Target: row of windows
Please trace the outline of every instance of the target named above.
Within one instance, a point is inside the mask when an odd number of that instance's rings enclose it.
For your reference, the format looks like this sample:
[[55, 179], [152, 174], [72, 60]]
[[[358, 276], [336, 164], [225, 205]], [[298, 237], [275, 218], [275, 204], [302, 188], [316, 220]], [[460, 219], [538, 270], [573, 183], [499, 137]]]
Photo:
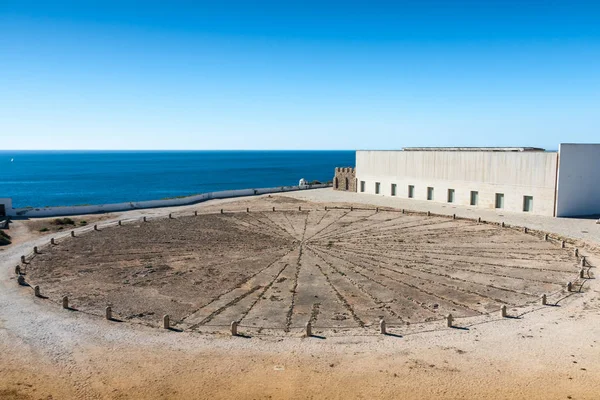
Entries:
[[[533, 209], [533, 196], [523, 196], [523, 212], [531, 212]], [[495, 193], [495, 209], [504, 209], [504, 193]], [[477, 206], [478, 204], [479, 195], [478, 191], [470, 191], [470, 206]], [[447, 203], [455, 203], [455, 189], [447, 189]], [[427, 187], [427, 200], [434, 200], [434, 187]], [[408, 198], [414, 198], [415, 194], [415, 185], [408, 185]], [[391, 196], [396, 196], [397, 192], [397, 184], [391, 184]], [[375, 194], [380, 194], [381, 185], [380, 182], [375, 182]], [[365, 193], [365, 181], [360, 181], [360, 191]]]

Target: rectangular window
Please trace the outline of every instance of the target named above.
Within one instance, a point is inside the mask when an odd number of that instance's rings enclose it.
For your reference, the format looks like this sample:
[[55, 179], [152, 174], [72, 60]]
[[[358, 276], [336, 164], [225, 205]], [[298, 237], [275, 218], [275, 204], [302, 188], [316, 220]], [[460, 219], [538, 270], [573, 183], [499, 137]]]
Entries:
[[502, 193], [496, 193], [495, 196], [495, 208], [498, 209], [503, 209], [504, 207], [504, 194]]
[[525, 212], [529, 212], [533, 211], [533, 196], [524, 196], [523, 199], [523, 211]]
[[470, 200], [470, 204], [471, 206], [475, 206], [478, 205], [478, 191], [471, 191]]
[[391, 196], [396, 196], [396, 184], [391, 184]]
[[448, 189], [448, 193], [447, 202], [450, 203], [454, 203], [455, 191], [454, 189]]
[[414, 185], [409, 185], [408, 188], [408, 198], [414, 198]]
[[380, 182], [376, 182], [375, 185], [375, 194], [379, 194], [380, 192]]
[[434, 196], [434, 188], [432, 187], [428, 187], [427, 190], [427, 200], [433, 200]]
[[360, 181], [360, 190], [361, 192], [365, 192], [365, 181]]

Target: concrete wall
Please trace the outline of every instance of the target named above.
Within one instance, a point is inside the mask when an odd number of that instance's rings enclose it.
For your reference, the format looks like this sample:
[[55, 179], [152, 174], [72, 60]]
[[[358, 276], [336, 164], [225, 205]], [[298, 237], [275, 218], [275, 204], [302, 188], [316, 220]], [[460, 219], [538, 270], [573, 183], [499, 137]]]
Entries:
[[557, 153], [543, 152], [440, 151], [356, 151], [356, 173], [359, 193], [361, 180], [365, 182], [365, 193], [375, 194], [375, 183], [380, 182], [380, 196], [391, 196], [391, 184], [397, 184], [397, 197], [408, 198], [408, 185], [415, 185], [414, 199], [427, 201], [427, 188], [431, 186], [434, 190], [433, 202], [447, 203], [447, 189], [455, 189], [455, 205], [470, 206], [470, 191], [479, 192], [478, 208], [495, 209], [495, 193], [504, 193], [504, 211], [523, 212], [523, 196], [533, 196], [533, 214], [554, 216], [556, 172], [557, 173]]
[[557, 198], [556, 213], [558, 217], [600, 215], [600, 144], [560, 144], [559, 150], [558, 193]]
[[[212, 199], [218, 199], [257, 195], [271, 193], [275, 193], [328, 187], [331, 185], [325, 184], [320, 185], [290, 186], [271, 188], [247, 189], [223, 191], [207, 193], [187, 197], [164, 200], [156, 200], [137, 202], [131, 202], [99, 205], [77, 206], [54, 207], [32, 208], [7, 208], [7, 215], [15, 217], [48, 217], [100, 213], [124, 211], [130, 210], [188, 205], [197, 203]], [[0, 203], [4, 200], [11, 201], [8, 199], [0, 199]]]

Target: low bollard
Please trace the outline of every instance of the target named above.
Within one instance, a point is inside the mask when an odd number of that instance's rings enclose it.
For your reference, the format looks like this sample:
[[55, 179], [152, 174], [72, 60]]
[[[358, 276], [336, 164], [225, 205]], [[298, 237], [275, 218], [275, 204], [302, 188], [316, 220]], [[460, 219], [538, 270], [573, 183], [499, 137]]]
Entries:
[[122, 222], [120, 219], [118, 222], [118, 226], [122, 226]]
[[351, 206], [350, 211], [353, 211], [353, 206]]
[[18, 275], [17, 279], [17, 283], [22, 286], [25, 286], [26, 285], [24, 276], [22, 275]]
[[452, 217], [453, 220], [457, 219], [456, 218], [456, 214], [453, 214]]
[[377, 214], [379, 212], [379, 208], [377, 206], [376, 211]]
[[39, 254], [38, 249], [37, 245], [36, 247], [35, 245], [33, 249], [34, 254]]
[[405, 214], [405, 209], [402, 209], [402, 214]]
[[97, 231], [98, 231], [98, 225], [94, 225], [94, 230]]
[[563, 241], [565, 240], [561, 241], [561, 248], [565, 248], [565, 241]]
[[528, 233], [528, 228], [526, 227], [524, 227], [523, 230], [524, 233]]
[[503, 221], [501, 224], [502, 229], [503, 228], [505, 227], [505, 223]]
[[549, 236], [550, 235], [546, 234], [544, 236], [544, 241], [548, 241], [549, 240]]
[[431, 212], [429, 211], [427, 211], [427, 216], [431, 216]]
[[380, 322], [380, 334], [386, 335], [384, 334], [388, 333], [386, 331], [386, 324], [384, 319], [381, 319]]
[[324, 210], [327, 211], [327, 206], [325, 206]]
[[26, 263], [26, 260], [24, 255], [22, 255], [21, 258], [21, 263], [24, 264]]
[[62, 307], [65, 309], [69, 309], [69, 303], [68, 296], [64, 296], [62, 299]]
[[585, 270], [583, 267], [581, 270], [580, 268], [579, 277], [582, 279], [584, 279]]
[[34, 287], [34, 296], [37, 297], [41, 297], [40, 291], [40, 287], [37, 285], [35, 286]]
[[453, 326], [453, 322], [454, 318], [453, 318], [452, 314], [448, 314], [446, 317], [446, 319], [447, 327], [451, 327]]
[[143, 222], [147, 222], [147, 218], [145, 215], [143, 218]]
[[507, 309], [506, 305], [503, 305], [501, 308], [501, 317], [505, 318], [507, 315]]
[[170, 319], [169, 315], [164, 315], [163, 318], [163, 328], [166, 329], [170, 329]]
[[220, 212], [222, 215], [224, 213], [223, 209], [221, 209]]
[[305, 331], [306, 337], [311, 337], [312, 335], [312, 327], [310, 322], [307, 322], [305, 325]]
[[71, 231], [71, 237], [75, 237], [75, 231]]
[[112, 320], [112, 308], [109, 306], [107, 306], [105, 310], [105, 315], [107, 320]]
[[233, 336], [237, 336], [238, 334], [238, 323], [237, 321], [233, 321], [231, 324], [231, 335]]
[[51, 243], [53, 245], [57, 244], [56, 243], [54, 238], [51, 238], [50, 244]]
[[566, 288], [567, 292], [571, 292], [572, 290], [572, 282], [568, 282], [566, 286]]
[[172, 213], [169, 213], [169, 219], [173, 219]]
[[482, 222], [481, 217], [478, 217], [478, 223], [481, 223]]
[[194, 216], [198, 216], [198, 211], [194, 211]]
[[541, 297], [541, 303], [542, 305], [546, 305], [547, 303], [547, 298], [546, 294], [543, 294]]

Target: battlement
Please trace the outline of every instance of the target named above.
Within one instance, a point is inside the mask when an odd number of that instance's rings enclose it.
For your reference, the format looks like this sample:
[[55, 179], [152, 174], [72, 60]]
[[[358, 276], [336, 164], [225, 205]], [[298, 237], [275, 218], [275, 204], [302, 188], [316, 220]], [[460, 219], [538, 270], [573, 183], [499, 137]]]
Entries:
[[356, 172], [355, 168], [351, 167], [336, 167], [333, 182], [333, 189], [335, 190], [355, 192], [357, 191], [356, 186], [357, 188], [356, 177]]

